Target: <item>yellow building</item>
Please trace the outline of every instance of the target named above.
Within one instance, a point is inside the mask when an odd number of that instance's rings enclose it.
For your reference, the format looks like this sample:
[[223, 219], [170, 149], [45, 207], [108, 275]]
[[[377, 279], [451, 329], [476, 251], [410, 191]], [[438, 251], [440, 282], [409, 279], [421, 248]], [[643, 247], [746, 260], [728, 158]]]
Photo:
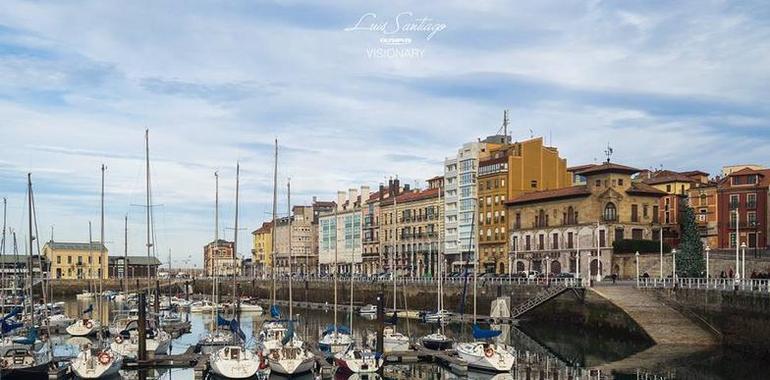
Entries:
[[255, 273], [264, 275], [268, 274], [272, 265], [272, 251], [273, 233], [272, 222], [264, 222], [260, 228], [252, 232], [253, 239], [252, 257]]
[[104, 245], [98, 242], [85, 243], [71, 242], [58, 242], [48, 241], [43, 248], [43, 254], [51, 265], [50, 270], [53, 278], [60, 279], [98, 279], [100, 276], [105, 279], [108, 278], [108, 251]]
[[507, 230], [505, 201], [533, 191], [549, 190], [572, 186], [572, 175], [567, 172], [566, 159], [560, 158], [557, 148], [544, 146], [542, 138], [535, 138], [526, 141], [494, 146], [488, 158], [480, 160], [478, 174], [478, 230], [479, 262], [482, 270], [487, 272], [506, 273], [509, 260], [509, 234]]

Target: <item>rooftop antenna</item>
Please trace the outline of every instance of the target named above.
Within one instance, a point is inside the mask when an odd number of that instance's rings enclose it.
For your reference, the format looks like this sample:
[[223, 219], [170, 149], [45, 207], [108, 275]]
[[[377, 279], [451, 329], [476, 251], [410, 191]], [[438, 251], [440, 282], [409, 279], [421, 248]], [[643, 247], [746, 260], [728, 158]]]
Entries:
[[613, 150], [608, 141], [607, 148], [604, 152], [607, 158], [606, 162], [609, 163], [610, 163], [612, 154], [613, 154]]
[[529, 129], [530, 134], [530, 138], [534, 138], [534, 133], [532, 129]]
[[506, 110], [504, 110], [503, 123], [504, 139], [503, 143], [506, 144], [508, 143], [508, 129], [509, 121], [508, 114], [509, 116], [509, 112], [506, 108]]

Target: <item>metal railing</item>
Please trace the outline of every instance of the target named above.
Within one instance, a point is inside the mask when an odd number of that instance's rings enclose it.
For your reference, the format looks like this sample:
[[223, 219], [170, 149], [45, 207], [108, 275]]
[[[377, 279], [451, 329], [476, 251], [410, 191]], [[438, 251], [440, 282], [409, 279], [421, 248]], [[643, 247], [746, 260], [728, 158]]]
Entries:
[[675, 278], [677, 279], [667, 278], [663, 279], [657, 278], [643, 278], [639, 280], [639, 288], [674, 288], [697, 289], [708, 289], [728, 291], [736, 291], [734, 290], [762, 293], [770, 293], [770, 279], [742, 279], [738, 280], [730, 278]]
[[[530, 285], [545, 286], [562, 285], [569, 288], [578, 288], [583, 287], [583, 278], [570, 278], [548, 277], [529, 278], [517, 277], [513, 278], [501, 277], [480, 277], [476, 280], [480, 286], [492, 286], [496, 285], [521, 286]], [[411, 277], [407, 275], [397, 277], [399, 284], [418, 285], [428, 285], [435, 286], [438, 280], [438, 277]], [[305, 282], [329, 283], [333, 282], [333, 278], [329, 277], [303, 276], [296, 276], [292, 277], [292, 282]], [[388, 283], [392, 281], [390, 277], [364, 276], [355, 276], [353, 281], [359, 283], [372, 283], [383, 282]], [[462, 285], [466, 280], [463, 276], [451, 277], [446, 276], [442, 278], [443, 284], [458, 285]], [[235, 280], [244, 281], [251, 281], [254, 277], [239, 277]], [[284, 282], [288, 280], [288, 276], [283, 276], [279, 275], [278, 282]], [[341, 275], [337, 281], [350, 281], [349, 277]], [[467, 277], [468, 284], [472, 284], [473, 280], [472, 274]], [[269, 280], [271, 277], [261, 277], [260, 280]], [[196, 277], [199, 279], [207, 277]], [[232, 276], [227, 279], [232, 280]]]

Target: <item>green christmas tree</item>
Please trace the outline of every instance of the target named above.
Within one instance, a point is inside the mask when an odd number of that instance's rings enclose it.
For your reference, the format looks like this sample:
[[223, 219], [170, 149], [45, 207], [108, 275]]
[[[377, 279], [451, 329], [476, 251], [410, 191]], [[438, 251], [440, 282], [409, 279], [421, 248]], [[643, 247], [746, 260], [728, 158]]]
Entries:
[[679, 247], [676, 258], [677, 275], [681, 277], [702, 277], [705, 273], [705, 262], [703, 252], [703, 244], [696, 223], [694, 210], [688, 205], [684, 204], [680, 216], [680, 222], [681, 238]]

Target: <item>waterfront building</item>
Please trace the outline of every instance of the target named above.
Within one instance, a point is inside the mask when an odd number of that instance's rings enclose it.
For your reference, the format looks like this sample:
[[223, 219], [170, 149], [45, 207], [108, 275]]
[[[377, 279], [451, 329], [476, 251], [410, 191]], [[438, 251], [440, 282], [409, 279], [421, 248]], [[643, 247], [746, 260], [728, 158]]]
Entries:
[[252, 263], [255, 275], [260, 277], [269, 275], [272, 263], [272, 253], [273, 231], [272, 221], [262, 223], [261, 227], [252, 232], [253, 239], [251, 254], [252, 252]]
[[696, 221], [704, 247], [719, 248], [718, 227], [719, 223], [718, 212], [718, 197], [717, 195], [718, 185], [716, 181], [710, 181], [705, 183], [697, 183], [688, 190], [688, 203], [693, 209], [696, 217]]
[[335, 261], [335, 248], [337, 258], [338, 272], [343, 273], [363, 273], [363, 242], [362, 238], [364, 206], [370, 195], [369, 186], [361, 186], [359, 195], [358, 189], [352, 188], [346, 192], [338, 190], [336, 206], [335, 210], [320, 213], [318, 218], [319, 240], [319, 259], [320, 271], [324, 273], [333, 273], [331, 266]]
[[444, 204], [446, 218], [444, 230], [444, 248], [447, 259], [451, 264], [451, 270], [456, 271], [461, 270], [465, 265], [473, 260], [472, 254], [478, 251], [478, 239], [473, 238], [477, 232], [477, 224], [474, 219], [477, 212], [477, 191], [476, 186], [478, 171], [478, 162], [487, 158], [491, 149], [510, 141], [509, 136], [495, 135], [482, 140], [466, 143], [458, 150], [456, 156], [445, 158], [444, 165], [445, 191]]
[[753, 251], [760, 249], [765, 250], [767, 246], [767, 237], [770, 232], [768, 224], [768, 188], [770, 184], [770, 169], [756, 169], [749, 167], [738, 169], [733, 166], [724, 170], [728, 175], [719, 181], [717, 191], [718, 239], [720, 248], [734, 248], [744, 243]]
[[240, 259], [237, 258], [234, 249], [234, 242], [219, 239], [209, 243], [204, 246], [204, 272], [205, 276], [236, 276], [240, 275]]
[[107, 278], [108, 254], [107, 248], [99, 242], [68, 242], [48, 241], [43, 248], [43, 254], [50, 265], [50, 272], [53, 278], [62, 279], [90, 279]]
[[561, 188], [572, 185], [572, 175], [567, 171], [566, 160], [560, 157], [557, 148], [544, 146], [542, 138], [534, 138], [525, 141], [502, 145], [490, 149], [490, 157], [479, 161], [477, 189], [478, 193], [478, 246], [480, 271], [503, 274], [508, 272], [509, 236], [507, 229], [505, 201], [528, 192]]
[[380, 254], [380, 203], [383, 193], [385, 193], [384, 187], [381, 183], [379, 190], [371, 194], [364, 204], [363, 217], [363, 245], [362, 261], [365, 275], [371, 275], [382, 272], [384, 269], [382, 258]]
[[275, 237], [275, 250], [276, 270], [280, 273], [288, 273], [289, 269], [289, 241], [291, 238], [291, 262], [292, 272], [304, 274], [316, 271], [317, 263], [317, 257], [313, 253], [313, 221], [314, 215], [313, 210], [313, 206], [299, 205], [292, 207], [292, 211], [291, 216], [282, 217], [276, 220]]
[[398, 181], [389, 183], [389, 193], [394, 195], [380, 200], [380, 208], [382, 224], [383, 265], [390, 271], [392, 263], [397, 272], [403, 275], [424, 276], [432, 276], [436, 271], [439, 260], [440, 241], [444, 218], [442, 197], [440, 193], [443, 187], [443, 177], [439, 176], [428, 180], [428, 187], [423, 190], [417, 189], [411, 190], [407, 185], [399, 194], [395, 195], [400, 190]]
[[511, 263], [516, 272], [533, 271], [553, 273], [568, 272], [575, 273], [580, 259], [580, 273], [584, 277], [589, 274], [595, 275], [599, 269], [603, 275], [619, 272], [621, 266], [612, 266], [614, 242], [628, 239], [637, 240], [655, 240], [659, 226], [652, 210], [666, 193], [644, 183], [632, 181], [631, 176], [640, 170], [606, 161], [605, 163], [588, 167], [575, 173], [585, 178], [587, 184], [526, 193], [506, 202], [511, 236]]
[[110, 278], [137, 278], [156, 277], [161, 263], [157, 257], [149, 257], [141, 255], [133, 256], [108, 256], [108, 272]]
[[319, 219], [321, 214], [333, 212], [336, 207], [336, 203], [333, 201], [320, 201], [313, 195], [312, 202], [313, 209], [312, 230], [312, 248], [313, 256], [315, 259], [315, 273], [320, 275], [321, 271], [321, 268], [319, 260]]
[[708, 174], [700, 171], [677, 172], [668, 170], [658, 170], [656, 171], [644, 170], [637, 175], [636, 179], [665, 192], [666, 195], [660, 198], [658, 206], [658, 217], [660, 221], [663, 233], [663, 238], [666, 243], [673, 247], [678, 246], [681, 238], [680, 217], [682, 209], [682, 205], [687, 204], [687, 197], [691, 188], [699, 184], [703, 184], [708, 182]]

